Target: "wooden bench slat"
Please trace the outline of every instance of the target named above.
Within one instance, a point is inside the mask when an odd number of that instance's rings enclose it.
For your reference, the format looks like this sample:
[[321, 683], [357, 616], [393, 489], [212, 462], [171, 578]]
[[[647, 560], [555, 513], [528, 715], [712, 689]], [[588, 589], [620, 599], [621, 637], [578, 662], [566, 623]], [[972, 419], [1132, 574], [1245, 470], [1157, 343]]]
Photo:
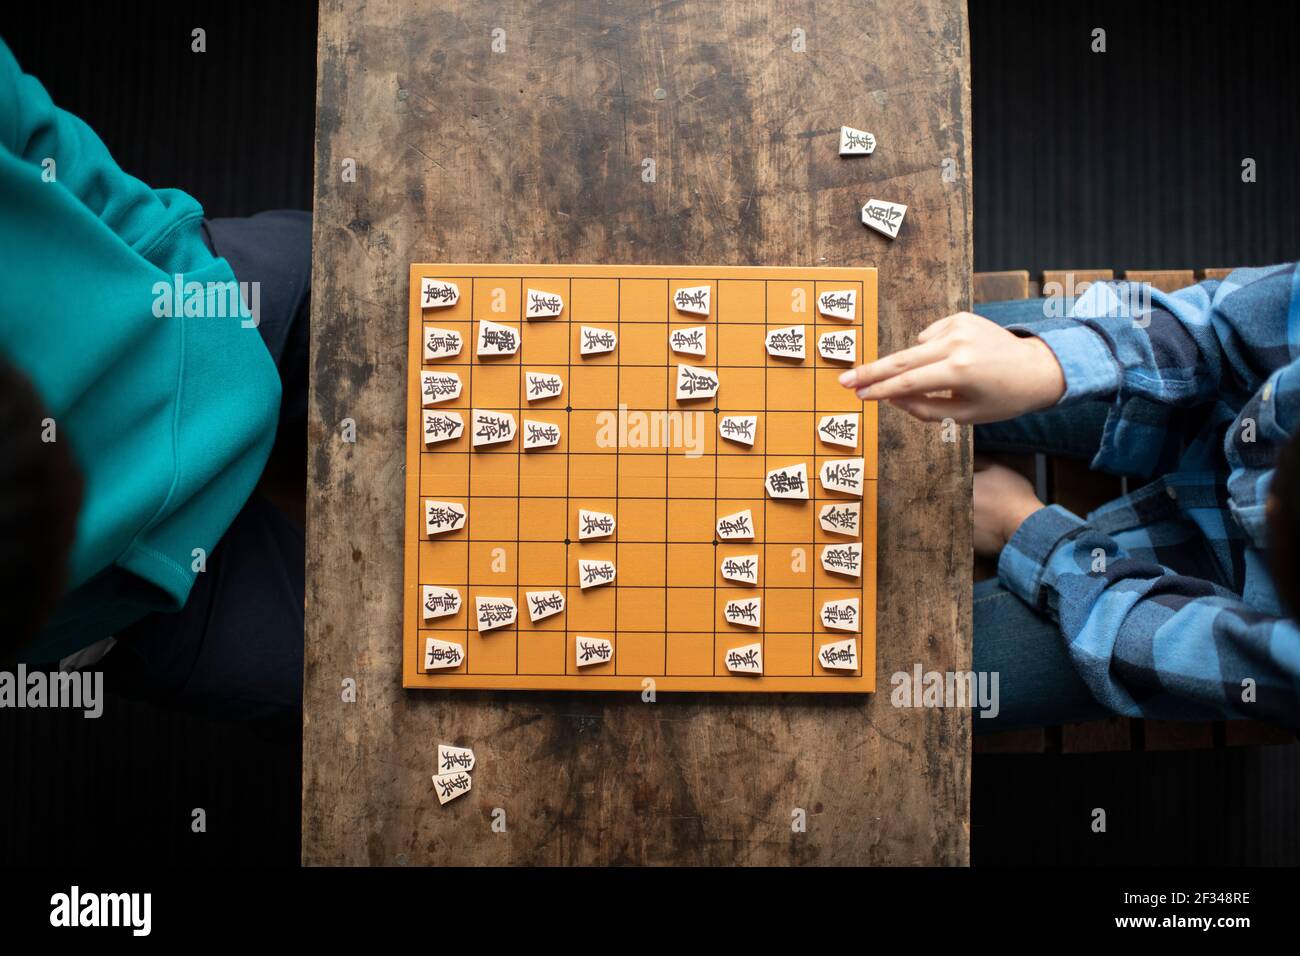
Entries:
[[1181, 270], [1124, 270], [1123, 277], [1128, 281], [1146, 283], [1164, 292], [1172, 292], [1195, 284], [1196, 280], [1193, 270], [1189, 269]]
[[1114, 271], [1107, 269], [1075, 269], [1073, 270], [1045, 270], [1041, 275], [1040, 292], [1036, 293], [1045, 296], [1054, 295], [1081, 296], [1093, 282], [1114, 279]]
[[1143, 728], [1143, 748], [1148, 751], [1206, 749], [1215, 747], [1215, 722], [1188, 722], [1153, 720], [1145, 720]]
[[1064, 725], [1061, 726], [1062, 753], [1086, 753], [1128, 751], [1132, 745], [1132, 723], [1128, 718], [1114, 716], [1105, 719]]
[[1029, 274], [1027, 270], [1014, 270], [1001, 272], [974, 273], [973, 302], [978, 303], [1022, 299], [1029, 297]]
[[1224, 721], [1224, 737], [1226, 746], [1252, 746], [1296, 743], [1297, 738], [1295, 734], [1283, 728], [1253, 720]]
[[[978, 753], [992, 753], [996, 754], [1017, 753], [1043, 753], [1046, 748], [1046, 732], [1044, 728], [1025, 728], [1027, 729], [1009, 730], [991, 734], [977, 735], [973, 737], [973, 752]], [[977, 729], [980, 718], [976, 715], [973, 719]]]

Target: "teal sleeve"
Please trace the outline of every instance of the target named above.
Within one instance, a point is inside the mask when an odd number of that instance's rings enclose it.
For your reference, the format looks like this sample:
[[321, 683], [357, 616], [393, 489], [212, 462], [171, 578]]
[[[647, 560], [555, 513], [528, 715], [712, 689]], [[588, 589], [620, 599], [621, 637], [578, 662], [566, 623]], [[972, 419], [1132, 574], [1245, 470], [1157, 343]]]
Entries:
[[30, 657], [64, 656], [151, 610], [173, 610], [183, 605], [196, 575], [196, 550], [209, 555], [257, 483], [274, 437], [280, 387], [277, 372], [256, 328], [246, 327], [239, 316], [173, 309], [173, 287], [235, 288], [235, 277], [226, 261], [212, 255], [201, 237], [203, 209], [180, 189], [153, 189], [120, 169], [104, 144], [83, 121], [54, 105], [38, 80], [21, 72], [8, 47], [0, 40], [0, 259], [6, 271], [0, 286], [0, 351], [30, 378], [83, 473], [83, 499], [68, 569], [69, 590], [59, 614]]

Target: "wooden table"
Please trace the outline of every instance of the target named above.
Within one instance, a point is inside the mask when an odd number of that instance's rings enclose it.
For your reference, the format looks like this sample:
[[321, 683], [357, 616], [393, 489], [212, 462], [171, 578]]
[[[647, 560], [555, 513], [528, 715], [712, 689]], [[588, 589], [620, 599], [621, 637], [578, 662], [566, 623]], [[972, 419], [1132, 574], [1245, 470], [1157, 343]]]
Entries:
[[[660, 695], [654, 704], [635, 694], [428, 693], [400, 688], [406, 279], [409, 261], [869, 265], [880, 268], [880, 351], [888, 353], [971, 300], [969, 74], [965, 5], [958, 0], [781, 2], [533, 3], [324, 0], [320, 11], [310, 438], [302, 859], [308, 864], [967, 864], [969, 855], [970, 716], [964, 710], [893, 707], [891, 674], [970, 668], [970, 444], [883, 408], [880, 429], [878, 694], [871, 696]], [[429, 781], [439, 741], [472, 745], [479, 761], [471, 796], [439, 808]], [[861, 226], [858, 209], [868, 197], [907, 203], [907, 220], [894, 243]], [[843, 160], [836, 156], [841, 123], [874, 131], [880, 144], [872, 157]], [[355, 421], [356, 443], [343, 440], [343, 420]]]

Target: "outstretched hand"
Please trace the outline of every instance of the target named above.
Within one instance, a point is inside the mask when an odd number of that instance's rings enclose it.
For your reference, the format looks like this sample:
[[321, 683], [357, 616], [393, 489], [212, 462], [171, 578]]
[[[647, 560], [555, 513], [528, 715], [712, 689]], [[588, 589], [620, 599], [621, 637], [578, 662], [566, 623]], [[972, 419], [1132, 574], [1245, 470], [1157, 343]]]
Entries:
[[[1064, 374], [1052, 350], [1039, 338], [1017, 336], [991, 321], [965, 311], [937, 321], [918, 335], [918, 344], [842, 374], [840, 384], [855, 389], [858, 398], [887, 401], [922, 420], [937, 421], [950, 418], [962, 425], [1001, 421], [1055, 404], [1065, 392]], [[948, 397], [932, 394], [947, 391]]]

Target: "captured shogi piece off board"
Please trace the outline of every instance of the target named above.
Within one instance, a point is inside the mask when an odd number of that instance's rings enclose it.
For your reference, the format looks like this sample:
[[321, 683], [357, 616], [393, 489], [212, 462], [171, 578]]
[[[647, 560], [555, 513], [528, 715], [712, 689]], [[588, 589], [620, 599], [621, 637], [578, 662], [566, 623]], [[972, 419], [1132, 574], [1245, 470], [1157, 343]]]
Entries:
[[413, 264], [410, 270], [406, 471], [403, 683], [405, 687], [546, 690], [641, 690], [650, 677], [657, 689], [682, 691], [867, 692], [875, 690], [877, 409], [837, 383], [842, 371], [877, 356], [877, 275], [873, 268], [790, 268]]

